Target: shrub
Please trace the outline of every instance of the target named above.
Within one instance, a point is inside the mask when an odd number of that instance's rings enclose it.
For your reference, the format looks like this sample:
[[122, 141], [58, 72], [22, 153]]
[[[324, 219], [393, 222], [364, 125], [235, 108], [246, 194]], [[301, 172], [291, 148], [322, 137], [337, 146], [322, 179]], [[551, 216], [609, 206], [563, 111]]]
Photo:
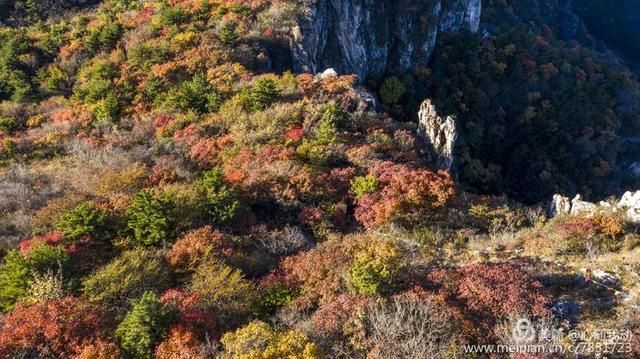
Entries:
[[53, 270], [59, 270], [63, 273], [69, 272], [71, 268], [71, 258], [68, 252], [63, 247], [51, 245], [44, 243], [36, 243], [30, 250], [28, 254], [24, 256], [28, 266], [31, 272], [36, 273], [43, 274]]
[[0, 132], [8, 132], [6, 133], [12, 132], [18, 128], [18, 124], [17, 122], [14, 118], [8, 117], [1, 117], [0, 115]]
[[127, 53], [128, 60], [132, 65], [137, 67], [146, 72], [150, 70], [152, 65], [164, 62], [168, 59], [171, 54], [167, 46], [161, 45], [153, 45], [142, 43], [130, 49]]
[[251, 110], [256, 111], [264, 110], [276, 101], [280, 95], [280, 91], [278, 90], [276, 82], [272, 79], [267, 77], [262, 77], [255, 81], [249, 93], [249, 106]]
[[436, 216], [447, 204], [453, 197], [455, 193], [453, 182], [448, 174], [444, 172], [435, 172], [425, 169], [418, 169], [402, 164], [397, 164], [390, 162], [379, 162], [370, 167], [370, 173], [378, 179], [378, 191], [361, 196], [357, 201], [357, 207], [355, 211], [355, 216], [367, 229], [385, 225], [395, 220], [399, 220], [410, 226], [424, 222], [427, 218]]
[[241, 207], [234, 190], [225, 183], [223, 171], [216, 167], [204, 173], [202, 185], [207, 194], [206, 197], [206, 206], [210, 221], [214, 223], [224, 223], [230, 221], [235, 218]]
[[224, 347], [224, 352], [221, 358], [231, 359], [252, 358], [276, 359], [281, 358], [300, 358], [311, 359], [323, 357], [317, 345], [309, 340], [305, 335], [296, 331], [277, 332], [272, 329], [264, 322], [255, 321], [235, 331], [225, 334], [221, 340]]
[[63, 233], [68, 240], [76, 240], [89, 235], [98, 236], [106, 227], [106, 212], [104, 209], [96, 207], [90, 203], [83, 203], [73, 209], [63, 213], [56, 223], [56, 228]]
[[490, 334], [498, 321], [513, 313], [530, 313], [535, 316], [542, 317], [548, 313], [549, 298], [544, 294], [542, 284], [523, 269], [521, 264], [516, 262], [493, 264], [469, 264], [451, 271], [443, 270], [435, 270], [427, 276], [428, 280], [439, 288], [438, 292], [451, 304], [458, 307], [466, 318], [477, 324], [485, 333]]
[[350, 264], [351, 260], [342, 243], [336, 240], [332, 240], [324, 242], [312, 249], [284, 259], [281, 265], [281, 270], [285, 275], [285, 281], [289, 286], [300, 288], [301, 296], [297, 298], [296, 303], [304, 307], [309, 307], [317, 303], [322, 303], [330, 300], [338, 294], [341, 289], [345, 286], [344, 279], [344, 274]]
[[199, 229], [193, 230], [188, 233], [176, 241], [166, 255], [167, 261], [173, 267], [185, 271], [193, 271], [201, 264], [209, 259], [218, 257], [231, 250], [230, 241], [219, 231], [213, 230], [211, 226], [206, 226]]
[[78, 76], [78, 82], [74, 87], [74, 96], [82, 100], [87, 103], [93, 103], [103, 99], [113, 91], [114, 87], [114, 80], [119, 75], [119, 71], [116, 65], [106, 60], [100, 60], [93, 63], [90, 63], [82, 67]]
[[138, 359], [151, 359], [153, 356], [154, 346], [166, 336], [168, 327], [173, 318], [173, 314], [171, 310], [159, 301], [155, 293], [149, 292], [145, 292], [140, 298], [133, 302], [132, 307], [123, 320], [116, 329], [115, 335], [121, 346], [130, 357]]
[[228, 316], [222, 319], [228, 319], [239, 320], [243, 315], [247, 314], [254, 298], [254, 285], [244, 277], [241, 271], [217, 261], [213, 262], [204, 263], [198, 267], [192, 278], [189, 288], [202, 299], [203, 304], [218, 311], [221, 315]]
[[174, 203], [172, 199], [169, 195], [165, 194], [158, 195], [149, 190], [144, 190], [135, 195], [131, 204], [127, 210], [127, 226], [133, 235], [134, 239], [138, 244], [149, 245], [156, 245], [161, 244], [165, 247], [167, 241], [172, 239], [173, 235], [172, 230], [174, 222], [172, 215], [172, 211], [174, 207]]
[[371, 304], [365, 311], [362, 321], [365, 333], [364, 338], [364, 343], [369, 352], [369, 357], [384, 358], [445, 358], [456, 357], [454, 349], [457, 336], [457, 331], [452, 318], [447, 309], [433, 302], [411, 298], [396, 297], [388, 302]]
[[84, 292], [90, 300], [103, 301], [118, 307], [124, 307], [129, 300], [136, 298], [146, 291], [161, 291], [167, 287], [169, 273], [164, 263], [162, 254], [153, 250], [139, 248], [125, 252], [104, 267], [85, 279], [83, 283]]
[[341, 294], [329, 301], [320, 305], [316, 311], [311, 315], [311, 323], [315, 332], [327, 338], [337, 337], [348, 334], [351, 328], [356, 327], [358, 318], [362, 310], [363, 310], [376, 299], [372, 297], [348, 293], [346, 294]]
[[218, 322], [213, 311], [205, 305], [204, 306], [201, 299], [198, 294], [191, 292], [187, 292], [182, 289], [169, 289], [161, 296], [160, 301], [168, 306], [177, 313], [177, 321], [180, 325], [185, 327], [202, 337], [217, 337], [220, 335]]
[[112, 342], [103, 340], [97, 340], [87, 345], [82, 348], [82, 350], [77, 357], [77, 359], [113, 359], [120, 358], [123, 356], [120, 350], [116, 344]]
[[395, 76], [391, 76], [384, 81], [379, 91], [381, 99], [385, 104], [390, 105], [396, 104], [406, 92], [406, 87], [399, 78]]
[[366, 176], [359, 176], [354, 178], [351, 182], [351, 190], [355, 195], [357, 200], [358, 199], [367, 194], [373, 193], [377, 190], [378, 184], [378, 179], [370, 174]]
[[392, 278], [389, 270], [385, 265], [370, 263], [367, 258], [362, 257], [357, 259], [353, 265], [349, 270], [350, 282], [358, 293], [366, 295], [375, 295], [380, 293], [388, 287]]
[[330, 144], [336, 141], [336, 136], [338, 131], [343, 129], [346, 127], [348, 119], [348, 114], [333, 102], [331, 102], [324, 107], [322, 115], [318, 123], [315, 135], [315, 144], [325, 145]]
[[10, 311], [18, 300], [26, 295], [29, 281], [29, 268], [27, 263], [20, 253], [15, 250], [10, 250], [4, 258], [3, 262], [0, 266], [0, 310], [4, 312]]
[[390, 289], [394, 279], [398, 279], [398, 274], [402, 266], [402, 257], [400, 249], [394, 242], [381, 238], [376, 237], [359, 245], [365, 246], [358, 250], [355, 255], [355, 259], [352, 265], [349, 269], [349, 281], [357, 293], [365, 295], [373, 295], [382, 294]]
[[236, 32], [236, 26], [232, 23], [224, 23], [221, 27], [218, 33], [218, 38], [223, 45], [230, 46], [234, 44], [238, 38]]
[[155, 359], [176, 359], [181, 358], [198, 359], [213, 358], [215, 353], [206, 353], [203, 351], [204, 343], [199, 339], [195, 333], [188, 328], [182, 325], [175, 325], [170, 328], [167, 338], [159, 344], [155, 352]]
[[110, 21], [106, 24], [90, 31], [87, 39], [86, 40], [86, 46], [89, 52], [96, 52], [102, 50], [111, 50], [120, 39], [124, 31], [123, 25], [119, 23]]
[[56, 273], [51, 271], [43, 274], [34, 273], [31, 281], [29, 284], [25, 298], [25, 302], [31, 304], [54, 300], [59, 300], [65, 297], [68, 289], [61, 272]]
[[42, 302], [29, 306], [20, 304], [10, 313], [3, 317], [3, 324], [0, 328], [0, 357], [20, 357], [20, 353], [31, 352], [34, 357], [51, 356], [61, 358], [77, 357], [85, 346], [98, 341], [108, 340], [110, 331], [113, 326], [104, 307], [89, 302], [81, 298], [67, 297], [60, 300]]
[[279, 309], [291, 303], [296, 296], [300, 293], [297, 289], [293, 289], [281, 286], [277, 286], [267, 290], [267, 292], [260, 297], [257, 307], [257, 314], [260, 316], [265, 318], [275, 314]]
[[215, 88], [208, 83], [205, 74], [197, 74], [189, 81], [183, 82], [177, 86], [170, 89], [163, 102], [167, 107], [171, 107], [183, 111], [187, 111], [192, 110], [198, 113], [202, 113], [217, 112], [221, 104], [221, 99]]

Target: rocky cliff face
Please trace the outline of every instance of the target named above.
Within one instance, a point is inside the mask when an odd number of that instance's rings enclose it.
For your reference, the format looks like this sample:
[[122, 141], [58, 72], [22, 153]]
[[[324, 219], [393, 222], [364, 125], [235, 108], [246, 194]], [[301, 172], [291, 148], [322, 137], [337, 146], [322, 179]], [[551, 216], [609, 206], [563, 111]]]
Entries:
[[357, 74], [362, 80], [370, 75], [381, 75], [387, 70], [406, 70], [417, 64], [426, 64], [434, 49], [439, 32], [479, 31], [482, 0], [307, 0], [306, 13], [299, 21], [298, 27], [294, 27], [291, 46], [294, 68], [297, 72], [318, 72], [328, 68], [333, 68], [340, 73]]

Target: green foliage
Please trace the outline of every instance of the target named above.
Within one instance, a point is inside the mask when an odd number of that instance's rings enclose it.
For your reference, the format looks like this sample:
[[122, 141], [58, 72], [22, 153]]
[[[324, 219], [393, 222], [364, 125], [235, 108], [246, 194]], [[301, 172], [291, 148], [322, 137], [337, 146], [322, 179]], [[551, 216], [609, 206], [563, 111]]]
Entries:
[[30, 71], [27, 65], [23, 63], [19, 60], [21, 55], [28, 53], [31, 49], [29, 40], [25, 35], [13, 32], [8, 31], [4, 32], [0, 32], [0, 100], [10, 99], [16, 102], [21, 102], [30, 98], [33, 94], [33, 89], [30, 80]]
[[19, 127], [17, 122], [14, 118], [10, 117], [0, 117], [0, 132], [8, 132], [8, 133], [12, 132], [18, 128]]
[[162, 25], [173, 26], [180, 25], [188, 19], [188, 15], [183, 8], [176, 6], [172, 6], [163, 4], [159, 12], [159, 24]]
[[27, 264], [30, 270], [36, 273], [43, 274], [49, 271], [56, 270], [60, 270], [64, 275], [70, 270], [71, 262], [71, 258], [68, 252], [62, 246], [54, 246], [43, 243], [39, 243], [34, 246], [26, 257]]
[[391, 273], [387, 265], [370, 261], [369, 258], [362, 257], [357, 259], [349, 270], [350, 282], [358, 293], [366, 295], [373, 295], [380, 294], [388, 288], [392, 278]]
[[257, 315], [263, 318], [267, 318], [273, 315], [281, 308], [289, 304], [298, 296], [300, 292], [299, 290], [290, 288], [277, 286], [278, 287], [271, 288], [263, 295], [259, 299], [257, 307]]
[[92, 203], [84, 203], [62, 214], [56, 224], [56, 228], [64, 233], [66, 238], [72, 240], [76, 240], [88, 235], [96, 236], [106, 229], [106, 212], [104, 209], [95, 207]]
[[70, 269], [70, 256], [62, 247], [49, 245], [42, 243], [34, 245], [27, 256], [16, 250], [12, 250], [8, 252], [0, 266], [0, 311], [7, 311], [11, 310], [17, 301], [27, 295], [29, 286], [33, 275], [43, 275], [50, 272], [57, 271], [66, 275]]
[[17, 300], [23, 297], [27, 294], [27, 290], [30, 276], [28, 264], [22, 256], [17, 250], [10, 250], [4, 258], [3, 262], [0, 266], [0, 311], [7, 312], [13, 308]]
[[224, 223], [232, 220], [239, 212], [241, 208], [241, 204], [237, 198], [236, 192], [224, 182], [224, 176], [223, 171], [216, 167], [204, 173], [202, 181], [202, 185], [206, 193], [206, 208], [209, 215], [209, 220], [215, 223]]
[[104, 122], [111, 122], [115, 121], [120, 113], [120, 106], [119, 101], [117, 95], [113, 92], [108, 92], [107, 95], [96, 103], [93, 110], [96, 120]]
[[272, 78], [262, 77], [255, 81], [249, 93], [249, 107], [254, 111], [259, 111], [268, 107], [276, 101], [280, 95], [280, 91], [278, 90], [276, 82]]
[[107, 51], [113, 49], [121, 37], [124, 32], [124, 28], [123, 25], [117, 22], [110, 21], [104, 25], [90, 31], [88, 35], [85, 43], [88, 51], [93, 53], [100, 51]]
[[390, 105], [396, 104], [402, 97], [406, 91], [406, 87], [399, 78], [395, 76], [391, 76], [384, 81], [379, 91], [381, 99], [385, 104]]
[[213, 86], [207, 82], [205, 74], [197, 74], [189, 81], [183, 82], [169, 90], [168, 94], [164, 97], [163, 102], [165, 106], [175, 108], [184, 111], [192, 110], [201, 113], [216, 112], [219, 108], [221, 104], [221, 99]]
[[222, 25], [218, 34], [218, 38], [223, 45], [230, 46], [234, 44], [237, 41], [238, 37], [236, 33], [236, 28], [234, 24], [230, 23], [226, 23]]
[[161, 253], [154, 250], [139, 248], [125, 252], [108, 264], [84, 280], [83, 284], [84, 292], [90, 300], [103, 301], [116, 306], [123, 306], [127, 304], [128, 300], [136, 298], [146, 291], [161, 291], [168, 285], [169, 271]]
[[107, 60], [99, 60], [84, 66], [80, 71], [79, 76], [79, 81], [74, 88], [74, 95], [85, 102], [89, 103], [93, 103], [103, 99], [112, 94], [115, 89], [114, 81], [119, 74], [118, 68], [111, 62]]
[[246, 279], [240, 270], [231, 267], [221, 262], [215, 261], [213, 262], [204, 262], [199, 266], [193, 276], [189, 289], [200, 296], [204, 305], [215, 310], [226, 321], [226, 325], [239, 321], [249, 314], [254, 302], [254, 286], [252, 282]]
[[131, 204], [127, 210], [127, 227], [132, 234], [136, 243], [149, 246], [161, 244], [165, 247], [167, 242], [173, 239], [174, 235], [172, 230], [174, 222], [173, 213], [174, 203], [172, 198], [167, 194], [157, 194], [149, 190], [145, 190], [136, 194]]
[[366, 194], [375, 192], [378, 188], [378, 180], [376, 176], [371, 174], [367, 174], [369, 175], [355, 177], [351, 182], [351, 190], [355, 195], [357, 200]]
[[48, 91], [55, 92], [59, 92], [65, 89], [68, 85], [68, 77], [60, 67], [53, 65], [51, 65], [45, 68], [42, 68], [38, 74], [38, 77], [42, 87]]
[[166, 45], [154, 45], [143, 43], [141, 43], [128, 51], [127, 56], [130, 63], [144, 71], [149, 71], [152, 65], [161, 63], [166, 61], [172, 53]]
[[131, 309], [116, 329], [115, 334], [121, 346], [131, 358], [140, 359], [149, 359], [153, 358], [154, 346], [167, 336], [168, 327], [173, 319], [174, 315], [170, 308], [160, 302], [155, 294], [151, 292], [145, 292], [139, 299], [133, 302]]
[[315, 134], [316, 136], [316, 144], [326, 145], [336, 141], [337, 131], [345, 129], [348, 122], [348, 114], [333, 102], [331, 102], [325, 106], [323, 113], [321, 117]]

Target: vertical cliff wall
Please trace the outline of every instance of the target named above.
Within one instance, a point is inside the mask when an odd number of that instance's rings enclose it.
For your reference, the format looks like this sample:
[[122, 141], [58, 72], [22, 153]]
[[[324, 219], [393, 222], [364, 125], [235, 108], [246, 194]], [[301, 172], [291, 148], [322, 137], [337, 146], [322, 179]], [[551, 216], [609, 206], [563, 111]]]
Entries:
[[318, 72], [330, 67], [341, 73], [357, 74], [362, 80], [371, 75], [381, 75], [387, 70], [406, 70], [417, 64], [426, 64], [434, 49], [438, 35], [442, 32], [478, 31], [480, 24], [481, 0], [309, 0], [306, 5], [306, 12], [293, 32], [291, 48], [294, 65], [296, 72]]

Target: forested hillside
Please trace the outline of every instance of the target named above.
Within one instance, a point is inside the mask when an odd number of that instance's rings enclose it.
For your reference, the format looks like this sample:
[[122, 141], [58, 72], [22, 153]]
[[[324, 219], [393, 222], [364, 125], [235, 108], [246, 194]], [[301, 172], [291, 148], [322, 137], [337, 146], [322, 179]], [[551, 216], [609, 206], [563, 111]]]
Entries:
[[[635, 183], [629, 169], [637, 153], [624, 138], [635, 136], [639, 127], [637, 81], [629, 70], [587, 43], [587, 31], [547, 17], [546, 7], [525, 7], [528, 1], [484, 0], [481, 25], [478, 2], [406, 4], [394, 10], [438, 35], [431, 47], [379, 74], [362, 67], [362, 74], [296, 71], [300, 46], [300, 23], [335, 17], [336, 8], [325, 2], [270, 0], [107, 0], [99, 2], [0, 1], [0, 210], [0, 358], [306, 358], [446, 358], [489, 357], [468, 344], [540, 344], [545, 350], [528, 357], [610, 354], [617, 359], [631, 357], [640, 351], [640, 316], [638, 302], [640, 192], [597, 204], [556, 196], [550, 212], [544, 207], [555, 192], [601, 199]], [[442, 115], [452, 115], [458, 134], [452, 170], [441, 170], [428, 160], [434, 155], [417, 122], [419, 104], [429, 97]], [[605, 328], [622, 334], [615, 347], [603, 347], [597, 333]], [[514, 327], [525, 320], [539, 336], [514, 337]], [[349, 49], [327, 46], [326, 62], [360, 47]], [[433, 16], [420, 18], [406, 9], [432, 6]], [[325, 18], [309, 16], [312, 8], [321, 4], [330, 10]], [[342, 8], [362, 16], [361, 8], [343, 0]], [[411, 31], [413, 44], [421, 41], [419, 28]]]

